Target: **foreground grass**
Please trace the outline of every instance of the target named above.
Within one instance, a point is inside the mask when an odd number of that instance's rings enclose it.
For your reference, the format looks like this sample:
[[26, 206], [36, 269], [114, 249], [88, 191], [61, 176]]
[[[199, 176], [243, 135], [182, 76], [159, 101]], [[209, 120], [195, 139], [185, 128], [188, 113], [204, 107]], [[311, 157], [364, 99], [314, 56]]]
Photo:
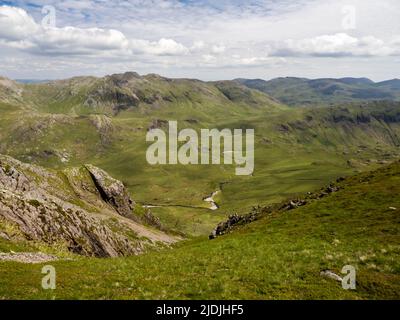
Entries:
[[[181, 243], [174, 248], [146, 254], [141, 256], [115, 259], [92, 259], [79, 257], [74, 260], [53, 262], [57, 272], [57, 289], [53, 291], [41, 290], [41, 265], [27, 265], [9, 262], [0, 262], [0, 298], [8, 299], [209, 299], [400, 299], [400, 162], [371, 173], [365, 173], [346, 180], [341, 191], [303, 207], [271, 217], [265, 217], [230, 234], [211, 241], [203, 237]], [[349, 291], [342, 289], [340, 283], [319, 276], [321, 270], [328, 269], [338, 274], [343, 266], [350, 264], [357, 268], [357, 289]]]

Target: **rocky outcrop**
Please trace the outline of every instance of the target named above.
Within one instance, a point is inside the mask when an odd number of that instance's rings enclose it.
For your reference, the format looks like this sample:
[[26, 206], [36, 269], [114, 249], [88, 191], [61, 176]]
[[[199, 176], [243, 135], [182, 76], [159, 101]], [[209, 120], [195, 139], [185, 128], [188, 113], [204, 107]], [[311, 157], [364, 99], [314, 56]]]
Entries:
[[230, 215], [226, 221], [219, 223], [209, 236], [209, 239], [213, 239], [217, 237], [218, 236], [228, 233], [232, 230], [233, 227], [242, 224], [246, 224], [255, 221], [257, 217], [256, 216], [256, 212], [252, 212], [246, 215], [240, 215], [236, 214]]
[[[105, 257], [111, 257], [138, 254], [142, 252], [147, 245], [154, 245], [161, 242], [169, 243], [174, 242], [173, 238], [159, 232], [153, 231], [121, 215], [125, 216], [131, 213], [133, 208], [133, 203], [122, 183], [109, 176], [105, 171], [89, 165], [79, 170], [75, 169], [69, 174], [49, 171], [37, 166], [26, 164], [9, 157], [0, 155], [0, 222], [4, 221], [17, 227], [25, 239], [50, 244], [59, 244], [64, 246], [72, 252], [88, 256]], [[6, 230], [1, 230], [1, 223], [0, 230], [3, 239], [12, 239]], [[71, 178], [75, 183], [70, 182]]]
[[164, 128], [168, 126], [168, 122], [167, 120], [157, 119], [153, 119], [151, 123], [148, 127], [148, 131], [156, 129]]
[[346, 179], [340, 176], [335, 183], [332, 183], [325, 187], [321, 188], [320, 191], [312, 193], [311, 192], [307, 193], [304, 199], [291, 199], [265, 207], [253, 207], [253, 209], [250, 213], [243, 215], [234, 214], [229, 216], [227, 220], [219, 223], [209, 236], [210, 240], [214, 239], [219, 236], [226, 234], [232, 231], [235, 227], [253, 222], [263, 216], [270, 215], [274, 213], [280, 213], [296, 209], [306, 205], [314, 201], [325, 197], [331, 194], [340, 191], [341, 187], [338, 183], [342, 182]]
[[283, 204], [281, 207], [282, 210], [292, 210], [305, 205], [307, 204], [307, 202], [306, 200], [298, 199], [294, 199], [289, 201], [288, 202]]
[[114, 130], [113, 123], [112, 125], [112, 120], [109, 116], [105, 115], [90, 115], [89, 117], [90, 121], [95, 127], [100, 137], [101, 145], [105, 147], [109, 145], [111, 143]]
[[154, 227], [160, 230], [164, 230], [164, 228], [159, 218], [153, 215], [151, 211], [148, 209], [147, 209], [142, 219], [145, 223]]
[[134, 202], [130, 197], [125, 187], [122, 182], [113, 178], [103, 170], [92, 165], [85, 165], [91, 176], [95, 185], [104, 201], [110, 204], [117, 212], [123, 216], [127, 216], [131, 214], [134, 208]]
[[13, 103], [20, 104], [22, 101], [23, 86], [22, 86], [16, 82], [7, 78], [1, 77], [0, 78], [0, 101], [2, 101], [8, 103]]
[[135, 86], [136, 82], [141, 81], [141, 77], [137, 73], [130, 72], [123, 74], [119, 74], [108, 76], [100, 80], [98, 84], [89, 92], [85, 101], [84, 105], [94, 110], [99, 110], [116, 115], [122, 111], [127, 110], [131, 108], [138, 107], [141, 101], [140, 94]]
[[333, 272], [329, 270], [324, 270], [320, 272], [320, 275], [323, 277], [329, 278], [339, 282], [341, 282], [343, 281], [342, 277], [341, 277]]
[[38, 167], [23, 164], [8, 157], [0, 157], [0, 217], [18, 226], [20, 230], [28, 240], [42, 241], [48, 243], [63, 242], [70, 251], [84, 255], [104, 257], [139, 253], [141, 248], [122, 235], [115, 233], [99, 220], [93, 217], [85, 210], [73, 204], [62, 199], [66, 194], [62, 195], [62, 189], [58, 197], [46, 190], [51, 186], [47, 184], [52, 180], [54, 188], [61, 187], [62, 183], [57, 176]]
[[139, 253], [141, 248], [136, 248], [136, 244], [132, 242], [127, 238], [111, 231], [107, 226], [103, 225], [97, 220], [89, 216], [89, 214], [83, 210], [52, 198], [40, 201], [39, 200], [26, 198], [23, 194], [11, 194], [0, 190], [0, 216], [11, 222], [15, 223], [28, 240], [41, 241], [51, 244], [61, 242], [72, 252], [88, 256], [108, 257], [112, 257]]

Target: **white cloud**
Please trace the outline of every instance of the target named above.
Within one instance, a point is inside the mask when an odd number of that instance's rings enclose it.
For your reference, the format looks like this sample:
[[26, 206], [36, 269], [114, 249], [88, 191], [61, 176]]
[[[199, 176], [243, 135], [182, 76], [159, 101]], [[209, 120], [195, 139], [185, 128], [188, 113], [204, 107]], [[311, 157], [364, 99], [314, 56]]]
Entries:
[[212, 63], [217, 61], [217, 58], [215, 56], [208, 54], [206, 54], [202, 56], [203, 61], [206, 63]]
[[7, 41], [16, 41], [24, 39], [30, 36], [38, 31], [39, 27], [35, 22], [32, 17], [29, 16], [25, 10], [18, 8], [11, 7], [5, 6], [0, 6], [0, 39], [3, 39]]
[[80, 28], [69, 26], [61, 28], [53, 27], [44, 27], [38, 24], [29, 16], [25, 10], [18, 8], [6, 6], [0, 7], [0, 42], [11, 47], [29, 51], [41, 55], [74, 55], [105, 56], [109, 55], [126, 56], [143, 53], [153, 55], [184, 55], [190, 52], [188, 48], [172, 39], [163, 38], [157, 41], [151, 41], [140, 39], [128, 39], [122, 32], [113, 29], [91, 28]]
[[286, 63], [286, 59], [282, 58], [266, 57], [246, 57], [244, 58], [240, 58], [235, 60], [235, 61], [238, 65], [253, 66], [257, 66], [270, 65], [277, 64]]
[[216, 56], [208, 54], [202, 55], [202, 61], [197, 65], [200, 67], [202, 66], [210, 68], [229, 68], [252, 67], [259, 67], [266, 66], [270, 67], [278, 65], [286, 64], [287, 62], [285, 58], [273, 57], [265, 57], [247, 56], [245, 57], [240, 55], [224, 56]]
[[226, 47], [225, 46], [221, 44], [222, 45], [213, 45], [212, 48], [212, 53], [216, 54], [220, 54], [225, 52], [226, 51]]
[[66, 27], [62, 28], [49, 28], [43, 29], [32, 37], [31, 40], [34, 45], [30, 50], [38, 54], [43, 54], [84, 55], [86, 54], [93, 55], [111, 51], [122, 52], [128, 50], [129, 42], [123, 34], [116, 30], [106, 30], [97, 28], [83, 29], [72, 27]]
[[299, 56], [303, 55], [307, 56], [328, 57], [332, 57], [363, 56], [367, 57], [400, 55], [400, 44], [395, 41], [390, 41], [386, 42], [372, 36], [368, 36], [357, 38], [344, 33], [339, 33], [331, 35], [325, 35], [299, 40], [289, 40], [269, 46], [269, 51], [271, 55], [278, 56]]
[[201, 52], [206, 46], [206, 45], [204, 41], [198, 40], [199, 41], [194, 41], [194, 42], [190, 49], [192, 53], [193, 52]]
[[189, 49], [188, 48], [172, 39], [167, 39], [163, 38], [157, 41], [137, 40], [133, 40], [130, 42], [131, 46], [134, 51], [144, 53], [156, 55], [185, 55], [189, 53]]

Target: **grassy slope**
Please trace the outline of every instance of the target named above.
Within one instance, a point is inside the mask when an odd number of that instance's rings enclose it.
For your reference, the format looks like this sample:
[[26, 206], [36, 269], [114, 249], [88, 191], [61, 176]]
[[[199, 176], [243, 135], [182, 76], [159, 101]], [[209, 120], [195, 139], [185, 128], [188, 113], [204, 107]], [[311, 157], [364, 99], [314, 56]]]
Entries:
[[[342, 182], [343, 190], [298, 209], [263, 218], [249, 225], [241, 227], [230, 234], [211, 241], [202, 237], [179, 244], [176, 248], [150, 253], [136, 257], [116, 259], [92, 259], [78, 258], [74, 261], [62, 261], [53, 263], [57, 270], [57, 289], [53, 292], [41, 291], [41, 265], [27, 265], [0, 261], [0, 298], [78, 298], [113, 299], [117, 298], [136, 299], [191, 299], [195, 298], [212, 299], [295, 299], [324, 299], [378, 299], [399, 298], [400, 286], [400, 195], [400, 162], [381, 169], [351, 177]], [[339, 283], [319, 276], [320, 270], [329, 269], [339, 274], [342, 267], [348, 263], [357, 267], [357, 291], [344, 291]], [[397, 211], [388, 208], [396, 207]]]

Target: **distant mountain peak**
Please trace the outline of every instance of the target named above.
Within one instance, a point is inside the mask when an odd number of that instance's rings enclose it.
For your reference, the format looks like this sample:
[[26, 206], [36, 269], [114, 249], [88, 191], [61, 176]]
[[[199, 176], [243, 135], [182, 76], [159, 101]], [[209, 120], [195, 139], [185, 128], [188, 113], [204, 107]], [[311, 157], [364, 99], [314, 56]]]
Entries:
[[129, 71], [129, 72], [122, 73], [118, 74], [113, 74], [107, 77], [113, 78], [116, 78], [122, 80], [129, 80], [141, 78], [141, 76], [136, 72]]

